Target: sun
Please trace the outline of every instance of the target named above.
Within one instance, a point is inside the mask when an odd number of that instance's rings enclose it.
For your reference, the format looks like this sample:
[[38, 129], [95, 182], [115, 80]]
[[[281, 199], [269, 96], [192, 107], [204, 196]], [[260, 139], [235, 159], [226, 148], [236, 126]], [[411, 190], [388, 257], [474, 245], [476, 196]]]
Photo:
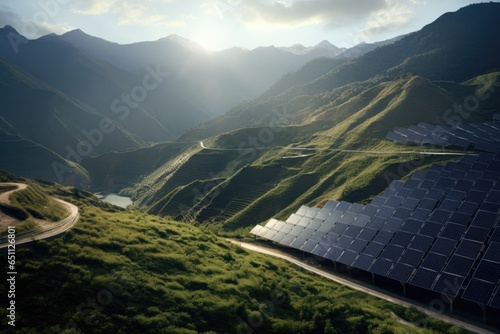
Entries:
[[208, 51], [218, 51], [224, 48], [224, 42], [226, 41], [227, 37], [225, 30], [219, 27], [207, 26], [206, 28], [198, 32], [194, 40]]

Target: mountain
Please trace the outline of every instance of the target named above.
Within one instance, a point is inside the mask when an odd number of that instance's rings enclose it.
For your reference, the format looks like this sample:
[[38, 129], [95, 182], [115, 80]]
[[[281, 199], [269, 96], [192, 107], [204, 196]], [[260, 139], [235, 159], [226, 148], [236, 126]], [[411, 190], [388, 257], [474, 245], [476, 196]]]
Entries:
[[[180, 143], [193, 143], [190, 149], [178, 154], [163, 154], [154, 166], [144, 165], [147, 176], [127, 175], [122, 162], [153, 154], [153, 149], [97, 157], [87, 160], [85, 165], [91, 176], [103, 166], [118, 166], [106, 169], [108, 175], [120, 175], [120, 184], [128, 186], [124, 192], [135, 199], [138, 206], [154, 214], [167, 215], [190, 222], [196, 221], [221, 233], [228, 233], [247, 228], [249, 222], [265, 221], [272, 217], [284, 217], [303, 204], [316, 205], [329, 198], [359, 202], [366, 201], [385, 189], [387, 182], [385, 175], [397, 173], [398, 165], [411, 166], [399, 177], [437, 161], [447, 161], [451, 157], [429, 156], [423, 158], [417, 154], [397, 154], [402, 148], [385, 139], [386, 133], [396, 127], [405, 127], [421, 122], [441, 124], [446, 122], [445, 111], [463, 103], [479, 89], [486, 89], [475, 76], [490, 73], [490, 85], [499, 67], [500, 52], [494, 32], [499, 30], [500, 3], [468, 6], [455, 13], [446, 14], [421, 30], [406, 36], [392, 44], [380, 47], [356, 59], [315, 59], [296, 72], [285, 76], [259, 98], [247, 101], [223, 116], [184, 134], [176, 140]], [[491, 93], [464, 122], [481, 122], [491, 120], [500, 102], [500, 91], [491, 86]], [[390, 154], [356, 154], [356, 150], [394, 152]], [[99, 177], [94, 184], [103, 184]]]
[[328, 41], [325, 40], [314, 46], [310, 47], [306, 47], [301, 44], [296, 44], [291, 47], [280, 47], [279, 49], [298, 55], [314, 55], [314, 57], [335, 57], [347, 50], [344, 48], [339, 48], [335, 46]]

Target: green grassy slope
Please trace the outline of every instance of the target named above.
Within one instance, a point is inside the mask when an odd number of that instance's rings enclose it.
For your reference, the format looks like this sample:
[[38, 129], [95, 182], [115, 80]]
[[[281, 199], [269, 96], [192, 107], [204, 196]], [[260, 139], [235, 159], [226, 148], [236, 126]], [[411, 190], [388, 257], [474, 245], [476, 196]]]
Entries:
[[[3, 328], [5, 333], [17, 333], [19, 327], [26, 333], [227, 333], [243, 332], [314, 333], [467, 333], [454, 327], [433, 319], [427, 318], [405, 309], [303, 272], [282, 261], [248, 252], [210, 233], [188, 225], [134, 211], [117, 210], [76, 189], [49, 186], [45, 191], [78, 205], [82, 213], [80, 222], [73, 229], [50, 241], [39, 241], [16, 251], [16, 266], [21, 273], [17, 277], [16, 286], [23, 287], [16, 290], [16, 327]], [[0, 293], [7, 296], [7, 285], [1, 284]], [[393, 313], [406, 320], [416, 322], [412, 324], [402, 323]], [[5, 320], [7, 313], [6, 308], [2, 307], [0, 314]]]

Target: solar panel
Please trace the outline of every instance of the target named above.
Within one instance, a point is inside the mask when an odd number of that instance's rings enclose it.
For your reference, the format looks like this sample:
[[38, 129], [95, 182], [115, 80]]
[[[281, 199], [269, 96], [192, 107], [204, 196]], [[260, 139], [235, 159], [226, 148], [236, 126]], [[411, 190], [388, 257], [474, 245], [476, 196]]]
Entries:
[[369, 241], [371, 241], [378, 231], [374, 229], [367, 227], [360, 232], [358, 239]]
[[360, 233], [362, 229], [361, 227], [353, 225], [350, 225], [343, 234], [352, 238], [356, 238]]
[[489, 229], [479, 228], [481, 227], [470, 226], [466, 232], [464, 236], [465, 239], [477, 241], [482, 242], [484, 243], [486, 240], [490, 230]]
[[440, 209], [436, 209], [431, 215], [429, 218], [429, 222], [430, 221], [441, 224], [441, 225], [445, 223], [451, 215], [451, 212]]
[[431, 252], [444, 255], [446, 256], [450, 256], [453, 252], [458, 241], [439, 237], [434, 243], [431, 249]]
[[402, 203], [401, 207], [410, 210], [410, 212], [414, 210], [418, 205], [420, 201], [419, 199], [413, 198], [406, 198], [404, 202]]
[[417, 270], [410, 282], [410, 284], [426, 289], [430, 289], [431, 287], [434, 283], [438, 275], [438, 273], [434, 271], [420, 267]]
[[388, 273], [392, 266], [393, 262], [387, 259], [382, 258], [378, 258], [372, 265], [369, 270], [374, 273], [381, 276], [386, 276], [387, 272]]
[[496, 227], [493, 233], [490, 237], [490, 242], [495, 242], [500, 243], [500, 226]]
[[280, 243], [283, 238], [287, 235], [287, 233], [279, 231], [272, 239], [273, 243], [274, 242]]
[[441, 204], [439, 208], [440, 210], [444, 210], [449, 212], [453, 212], [458, 208], [461, 203], [461, 202], [450, 199], [452, 193], [454, 194], [456, 193], [450, 192], [447, 197]]
[[313, 219], [309, 217], [305, 216], [297, 223], [297, 226], [303, 227], [304, 228], [308, 226], [312, 221]]
[[299, 223], [299, 222], [302, 218], [303, 216], [297, 214], [293, 214], [285, 221], [288, 223], [295, 224], [295, 225]]
[[345, 235], [341, 235], [335, 244], [344, 249], [347, 248], [352, 242], [353, 240], [354, 239]]
[[318, 230], [316, 231], [315, 231], [313, 235], [312, 235], [310, 239], [314, 240], [319, 242], [320, 241], [324, 238], [326, 234], [325, 232], [322, 232]]
[[296, 225], [289, 233], [290, 235], [297, 236], [305, 229], [301, 226]]
[[479, 204], [483, 202], [486, 197], [487, 193], [483, 191], [482, 191], [473, 190], [468, 193], [466, 200], [473, 203], [477, 203]]
[[325, 257], [326, 252], [327, 252], [330, 247], [330, 245], [323, 242], [319, 242], [315, 249], [313, 249], [312, 254], [322, 257]]
[[368, 243], [368, 241], [360, 239], [354, 239], [352, 243], [350, 244], [348, 248], [358, 253], [361, 253], [365, 248]]
[[427, 220], [431, 213], [431, 210], [419, 207], [412, 213], [411, 217], [415, 219], [423, 222]]
[[401, 232], [396, 233], [394, 237], [391, 242], [391, 244], [401, 246], [405, 248], [407, 248], [411, 242], [414, 236], [413, 234], [407, 232], [399, 231]]
[[395, 233], [399, 231], [404, 222], [402, 219], [398, 219], [393, 217], [392, 216], [382, 228], [382, 230], [391, 232]]
[[254, 235], [259, 235], [259, 233], [262, 228], [262, 226], [261, 225], [257, 225], [249, 232]]
[[362, 214], [366, 215], [370, 217], [373, 217], [376, 213], [378, 211], [379, 207], [372, 204], [369, 204], [365, 206], [362, 212]]
[[316, 207], [311, 207], [305, 215], [304, 215], [305, 217], [314, 218], [318, 213], [321, 209]]
[[356, 218], [357, 214], [356, 214], [349, 212], [345, 212], [343, 216], [341, 217], [340, 222], [346, 224], [351, 224], [353, 223], [355, 218]]
[[331, 232], [330, 232], [325, 235], [325, 237], [321, 241], [329, 244], [332, 245], [336, 243], [340, 236], [341, 235]]
[[426, 197], [427, 191], [426, 189], [418, 188], [414, 188], [411, 192], [408, 197], [416, 199], [421, 200]]
[[426, 236], [419, 234], [417, 236], [416, 234], [412, 242], [409, 247], [410, 248], [416, 250], [422, 251], [423, 252], [427, 252], [431, 246], [434, 240], [434, 238], [432, 237]]
[[315, 218], [318, 219], [324, 220], [330, 215], [331, 211], [332, 210], [330, 210], [323, 208], [318, 213]]
[[271, 240], [278, 232], [278, 231], [272, 229], [268, 229], [267, 233], [263, 236], [266, 240], [267, 239]]
[[344, 264], [348, 266], [352, 266], [353, 263], [359, 254], [356, 252], [350, 250], [346, 250], [338, 259], [338, 262]]
[[364, 207], [363, 205], [357, 203], [353, 203], [349, 208], [348, 211], [356, 214], [360, 214], [363, 211]]
[[336, 262], [341, 255], [343, 253], [344, 249], [333, 245], [328, 251], [325, 255], [324, 257], [333, 261]]
[[446, 273], [442, 273], [433, 287], [430, 289], [447, 296], [452, 297], [456, 297], [460, 290], [465, 279], [461, 277]]
[[493, 262], [500, 263], [500, 243], [492, 242], [487, 249], [487, 250], [483, 258], [484, 260], [488, 260]]
[[373, 241], [368, 244], [363, 252], [363, 254], [369, 255], [376, 258], [377, 257], [378, 257], [383, 250], [385, 246], [384, 244], [381, 244]]
[[451, 239], [456, 240], [460, 240], [466, 228], [465, 226], [452, 223], [447, 223], [442, 231], [440, 235], [442, 237]]
[[493, 212], [490, 212], [479, 210], [476, 214], [472, 222], [473, 227], [474, 226], [481, 227], [489, 229], [493, 227], [497, 220], [498, 214]]
[[288, 246], [295, 240], [296, 236], [289, 234], [287, 234], [280, 242], [280, 244], [287, 246]]
[[469, 221], [471, 217], [471, 215], [459, 212], [455, 212], [450, 216], [449, 221], [449, 222], [453, 222], [452, 223], [464, 226], [464, 227], [467, 226]]
[[372, 217], [363, 214], [359, 214], [361, 215], [358, 215], [353, 223], [353, 225], [360, 226], [358, 227], [363, 227], [367, 225], [371, 218]]
[[476, 211], [480, 204], [467, 201], [464, 201], [457, 210], [459, 212], [471, 215], [472, 216]]
[[385, 248], [380, 256], [380, 257], [388, 259], [394, 262], [396, 262], [401, 256], [405, 248], [391, 244], [389, 244]]
[[337, 223], [333, 228], [331, 231], [335, 233], [340, 235], [340, 234], [344, 233], [346, 229], [347, 229], [349, 225], [341, 223]]
[[440, 272], [445, 264], [448, 257], [448, 256], [443, 255], [430, 252], [425, 257], [421, 265], [421, 267], [429, 269], [438, 272]]
[[301, 233], [299, 236], [304, 238], [308, 239], [314, 234], [315, 230], [309, 228], [305, 228]]
[[370, 204], [374, 205], [375, 206], [379, 207], [386, 201], [387, 197], [379, 196], [378, 196], [374, 198]]
[[484, 260], [480, 262], [480, 263], [474, 274], [474, 278], [497, 284], [500, 282], [500, 263], [491, 262], [491, 261]]
[[389, 207], [385, 206], [381, 206], [379, 210], [376, 214], [375, 216], [387, 219], [391, 217], [392, 216], [394, 212], [394, 208]]
[[496, 286], [495, 284], [482, 281], [476, 279], [472, 279], [469, 283], [462, 296], [463, 299], [469, 300], [480, 304], [487, 305], [494, 291]]
[[411, 233], [412, 235], [417, 234], [423, 224], [423, 222], [412, 218], [410, 218], [406, 220], [402, 226], [400, 231], [405, 232]]
[[411, 249], [407, 249], [402, 256], [399, 261], [399, 262], [407, 264], [411, 266], [415, 267], [420, 263], [424, 256], [424, 252], [416, 250]]
[[296, 213], [298, 215], [302, 216], [304, 215], [309, 211], [310, 207], [303, 205], [302, 205]]
[[423, 198], [419, 205], [419, 208], [424, 209], [430, 211], [434, 210], [438, 202], [438, 200], [437, 199], [427, 198]]
[[377, 230], [379, 230], [384, 226], [387, 221], [387, 219], [379, 217], [374, 217], [368, 222], [367, 227]]
[[421, 235], [423, 235], [431, 237], [437, 237], [437, 236], [442, 228], [442, 225], [437, 223], [431, 222], [426, 222], [423, 226], [419, 233]]
[[396, 263], [393, 268], [387, 276], [388, 277], [403, 283], [407, 283], [411, 276], [414, 270], [414, 267], [409, 266], [405, 264], [400, 263]]
[[328, 200], [326, 204], [322, 208], [330, 211], [333, 211], [337, 206], [339, 202], [334, 200]]
[[293, 242], [290, 245], [290, 247], [297, 249], [301, 249], [304, 244], [305, 244], [306, 240], [306, 238], [300, 236], [296, 238], [295, 238]]
[[375, 258], [363, 253], [364, 254], [360, 254], [354, 262], [352, 266], [359, 269], [367, 271], [373, 263], [375, 259]]
[[337, 210], [342, 211], [344, 212], [348, 210], [351, 205], [351, 203], [343, 201], [341, 201], [338, 205], [336, 209]]
[[374, 238], [373, 241], [378, 242], [385, 245], [389, 243], [392, 238], [394, 234], [392, 232], [380, 230]]
[[399, 207], [401, 208], [396, 209], [395, 213], [394, 213], [393, 217], [396, 218], [404, 220], [408, 218], [411, 215], [412, 211], [412, 210], [405, 208]]
[[307, 227], [311, 229], [316, 230], [325, 222], [320, 220], [318, 220], [317, 218], [315, 219], [311, 222], [309, 224]]
[[445, 272], [456, 275], [457, 276], [463, 277], [467, 277], [474, 263], [474, 260], [472, 259], [456, 255], [455, 255], [450, 258], [450, 259], [448, 263], [444, 269], [444, 273]]

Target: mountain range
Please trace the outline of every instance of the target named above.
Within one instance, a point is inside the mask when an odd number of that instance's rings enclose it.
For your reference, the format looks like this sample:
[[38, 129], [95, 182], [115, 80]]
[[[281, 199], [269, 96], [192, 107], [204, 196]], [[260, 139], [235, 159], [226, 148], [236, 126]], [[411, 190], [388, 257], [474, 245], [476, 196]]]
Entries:
[[[17, 54], [7, 38], [15, 32], [11, 26], [0, 30], [0, 95], [2, 110], [0, 116], [1, 152], [0, 168], [34, 177], [87, 187], [93, 190], [121, 191], [136, 200], [136, 205], [152, 213], [202, 223], [229, 231], [292, 212], [301, 203], [316, 204], [327, 198], [344, 198], [354, 201], [366, 200], [383, 190], [385, 183], [380, 177], [396, 165], [416, 159], [415, 155], [370, 155], [352, 156], [340, 150], [386, 150], [396, 152], [401, 149], [385, 139], [386, 131], [424, 121], [436, 124], [444, 123], [443, 112], [461, 102], [489, 81], [491, 94], [466, 121], [489, 120], [498, 108], [498, 92], [492, 86], [500, 67], [500, 48], [496, 42], [500, 4], [491, 3], [468, 6], [454, 13], [447, 13], [419, 31], [375, 45], [359, 45], [349, 50], [341, 50], [325, 41], [312, 48], [296, 45], [290, 48], [262, 47], [253, 50], [231, 49], [209, 54], [188, 40], [174, 35], [157, 41], [121, 45], [90, 36], [78, 30], [60, 36], [50, 35], [32, 41], [22, 39]], [[427, 157], [425, 163], [445, 158]]]

